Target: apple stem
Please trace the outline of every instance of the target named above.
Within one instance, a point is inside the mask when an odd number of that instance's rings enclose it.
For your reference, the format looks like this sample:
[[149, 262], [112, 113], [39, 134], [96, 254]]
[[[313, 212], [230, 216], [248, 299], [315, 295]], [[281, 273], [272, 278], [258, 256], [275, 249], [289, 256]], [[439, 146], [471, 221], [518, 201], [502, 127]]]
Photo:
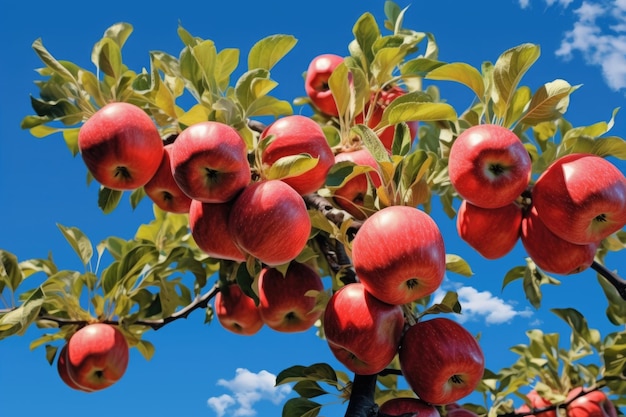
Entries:
[[622, 299], [626, 301], [626, 280], [625, 280], [612, 271], [608, 269], [603, 265], [594, 260], [591, 265], [591, 268], [613, 285]]

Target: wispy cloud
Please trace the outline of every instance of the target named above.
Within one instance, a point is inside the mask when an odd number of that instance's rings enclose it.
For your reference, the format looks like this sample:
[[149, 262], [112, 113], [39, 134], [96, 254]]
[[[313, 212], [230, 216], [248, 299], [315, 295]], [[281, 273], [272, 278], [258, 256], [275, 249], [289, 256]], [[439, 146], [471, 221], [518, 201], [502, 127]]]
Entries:
[[257, 413], [254, 407], [257, 402], [264, 400], [270, 401], [275, 404], [281, 403], [291, 391], [291, 387], [287, 385], [275, 387], [276, 376], [264, 370], [257, 373], [253, 373], [246, 369], [237, 368], [235, 377], [230, 380], [222, 379], [218, 380], [217, 385], [225, 388], [230, 391], [230, 394], [223, 394], [216, 397], [212, 397], [207, 400], [207, 404], [215, 411], [218, 417], [228, 416], [237, 417], [255, 416]]
[[[591, 0], [585, 0], [576, 8], [572, 10], [574, 21], [572, 28], [565, 33], [556, 55], [567, 61], [571, 60], [578, 52], [587, 64], [599, 67], [606, 84], [614, 91], [626, 90], [626, 0], [613, 0], [609, 1]], [[542, 0], [549, 6], [557, 4], [567, 8], [574, 0]], [[520, 8], [526, 8], [530, 7], [530, 0], [519, 0]]]
[[[457, 320], [461, 322], [483, 320], [490, 325], [494, 325], [510, 323], [514, 318], [519, 317], [530, 318], [533, 314], [532, 310], [528, 308], [521, 310], [516, 310], [516, 303], [512, 301], [507, 301], [494, 295], [488, 291], [481, 291], [469, 286], [459, 286], [454, 290], [457, 292], [462, 309], [462, 314], [457, 316]], [[440, 290], [434, 297], [435, 302], [441, 301], [446, 290]]]

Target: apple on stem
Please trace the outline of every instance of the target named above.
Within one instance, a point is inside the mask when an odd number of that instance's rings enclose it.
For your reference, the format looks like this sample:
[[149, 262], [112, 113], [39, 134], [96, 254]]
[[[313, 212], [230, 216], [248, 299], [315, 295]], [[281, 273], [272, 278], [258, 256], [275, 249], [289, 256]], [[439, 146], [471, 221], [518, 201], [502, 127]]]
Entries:
[[430, 216], [418, 208], [407, 206], [388, 206], [376, 212], [364, 221], [352, 243], [352, 260], [357, 277], [367, 290], [375, 297], [389, 304], [401, 305], [409, 303], [431, 294], [441, 286], [446, 269], [446, 256], [443, 237], [437, 225]]
[[412, 397], [396, 397], [386, 401], [379, 406], [379, 413], [392, 417], [397, 417], [401, 416], [405, 417], [409, 416], [420, 417], [440, 417], [438, 410], [432, 405], [425, 402], [420, 399]]
[[618, 417], [618, 413], [615, 406], [606, 395], [603, 391], [597, 390], [590, 391], [587, 394], [581, 395], [584, 389], [583, 387], [576, 387], [569, 392], [566, 399], [569, 402], [566, 408], [567, 416], [570, 417]]
[[290, 263], [284, 275], [281, 271], [275, 268], [264, 267], [258, 277], [258, 290], [259, 302], [258, 309], [263, 322], [269, 327], [277, 331], [293, 333], [305, 331], [312, 327], [322, 314], [323, 309], [316, 309], [316, 292], [321, 292], [324, 288], [320, 275], [311, 267], [305, 264], [294, 261]]
[[68, 375], [76, 384], [85, 389], [94, 391], [106, 388], [117, 382], [125, 373], [129, 359], [129, 347], [125, 338], [121, 331], [115, 326], [103, 323], [94, 323], [84, 326], [71, 336], [67, 344], [67, 351], [66, 355]]
[[510, 130], [502, 126], [493, 124], [479, 124], [471, 127], [463, 131], [452, 144], [449, 152], [448, 167], [450, 182], [462, 198], [477, 206], [485, 208], [495, 208], [504, 206], [513, 202], [525, 191], [530, 181], [532, 162], [528, 152], [518, 136]]
[[323, 318], [323, 324], [324, 334], [330, 349], [334, 356], [347, 368], [353, 372], [363, 375], [371, 375], [379, 372], [389, 365], [397, 353], [404, 326], [404, 318], [401, 306], [388, 304], [378, 299], [368, 292], [362, 284], [357, 282], [348, 284], [342, 287], [332, 295], [326, 307]]
[[174, 143], [170, 143], [164, 147], [163, 157], [158, 169], [151, 179], [144, 185], [144, 190], [147, 196], [161, 209], [167, 212], [176, 213], [188, 213], [192, 199], [183, 192], [178, 185], [175, 180], [172, 173], [170, 158], [170, 153]]
[[404, 334], [399, 351], [399, 360], [402, 373], [407, 383], [420, 399], [434, 405], [443, 405], [455, 402], [473, 392], [483, 377], [485, 365], [485, 358], [480, 346], [472, 334], [455, 321], [444, 317], [439, 317], [418, 322], [410, 327]]
[[96, 180], [105, 187], [116, 190], [133, 190], [144, 186], [155, 174], [162, 160], [164, 146], [158, 130], [153, 121], [144, 110], [132, 104], [123, 102], [112, 102], [99, 109], [81, 126], [78, 136], [78, 147], [85, 165]]
[[324, 114], [335, 117], [339, 115], [336, 103], [329, 86], [328, 81], [334, 69], [343, 62], [343, 57], [335, 54], [321, 54], [312, 59], [308, 66], [305, 78], [305, 91], [314, 107]]
[[600, 241], [622, 228], [626, 223], [626, 178], [617, 167], [604, 158], [593, 154], [575, 153], [560, 157], [547, 168], [537, 180], [532, 190], [532, 201], [543, 222], [554, 234], [567, 241], [578, 244], [587, 244]]
[[205, 121], [189, 126], [179, 134], [170, 152], [171, 167], [174, 179], [182, 191], [192, 199], [210, 203], [222, 203], [232, 200], [251, 180], [250, 166], [247, 157], [247, 146], [237, 130], [226, 124], [214, 121]]
[[220, 324], [227, 330], [236, 334], [249, 336], [255, 334], [263, 327], [264, 323], [254, 300], [243, 292], [238, 284], [234, 283], [229, 285], [222, 287], [215, 297], [214, 302], [215, 314]]

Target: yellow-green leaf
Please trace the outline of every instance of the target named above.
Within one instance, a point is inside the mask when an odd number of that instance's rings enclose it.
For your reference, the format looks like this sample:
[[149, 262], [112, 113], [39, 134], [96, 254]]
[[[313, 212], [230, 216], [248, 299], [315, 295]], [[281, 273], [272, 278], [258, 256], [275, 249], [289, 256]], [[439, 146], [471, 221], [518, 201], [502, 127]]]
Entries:
[[460, 62], [456, 62], [439, 66], [431, 70], [426, 76], [427, 79], [453, 81], [460, 83], [468, 87], [475, 93], [479, 100], [483, 101], [485, 94], [485, 85], [482, 76], [478, 70], [467, 63]]
[[277, 62], [278, 62], [294, 47], [297, 42], [296, 38], [290, 35], [285, 35], [277, 34], [265, 38], [256, 43], [251, 49], [248, 56], [248, 70], [259, 69], [271, 70]]

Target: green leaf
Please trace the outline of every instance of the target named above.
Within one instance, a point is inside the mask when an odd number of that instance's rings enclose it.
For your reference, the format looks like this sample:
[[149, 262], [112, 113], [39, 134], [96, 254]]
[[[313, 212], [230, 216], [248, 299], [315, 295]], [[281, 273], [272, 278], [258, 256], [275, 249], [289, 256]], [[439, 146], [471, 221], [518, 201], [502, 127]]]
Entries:
[[412, 75], [421, 77], [425, 77], [429, 74], [434, 70], [446, 64], [440, 61], [426, 58], [422, 57], [418, 57], [407, 61], [403, 63], [400, 67], [400, 73], [404, 76], [410, 76]]
[[540, 56], [540, 47], [537, 45], [526, 43], [508, 50], [501, 54], [494, 66], [493, 71], [493, 76], [494, 88], [492, 92], [492, 97], [494, 104], [494, 109], [496, 116], [502, 118], [505, 116], [516, 89], [522, 77]]
[[35, 52], [41, 60], [45, 63], [47, 67], [51, 69], [57, 74], [67, 81], [76, 84], [78, 83], [70, 71], [54, 58], [43, 45], [41, 39], [38, 39], [33, 42], [32, 46]]
[[120, 78], [124, 70], [122, 62], [121, 48], [113, 39], [104, 37], [94, 46], [91, 59], [95, 66], [105, 74], [116, 80]]
[[314, 417], [318, 416], [321, 409], [322, 405], [320, 404], [304, 398], [291, 398], [284, 405], [282, 413], [282, 417]]
[[266, 173], [267, 179], [282, 179], [301, 175], [314, 168], [319, 163], [319, 158], [313, 158], [307, 154], [300, 154], [296, 155], [292, 155], [283, 157], [274, 162], [270, 168]]
[[304, 380], [298, 382], [294, 385], [293, 390], [298, 393], [301, 397], [312, 398], [323, 395], [328, 394], [328, 391], [324, 390], [317, 381]]
[[373, 45], [381, 36], [379, 28], [374, 16], [370, 13], [366, 12], [359, 18], [353, 27], [353, 33], [357, 44], [366, 61], [363, 63], [365, 68], [369, 68], [369, 64], [373, 63], [374, 57]]
[[504, 280], [503, 278], [502, 290], [509, 284], [514, 281], [520, 279], [524, 278], [526, 271], [526, 267], [524, 266], [516, 266], [509, 270], [505, 275]]
[[583, 315], [577, 310], [573, 308], [554, 308], [550, 310], [569, 325], [572, 330], [572, 344], [575, 351], [578, 347], [591, 345], [598, 350], [601, 344], [600, 335], [597, 330], [589, 328], [587, 321]]
[[150, 360], [153, 356], [155, 351], [155, 347], [154, 346], [151, 342], [144, 340], [139, 340], [135, 347], [136, 347], [141, 354], [146, 360]]
[[457, 255], [451, 254], [446, 254], [446, 267], [447, 271], [453, 272], [467, 277], [472, 277], [473, 273], [470, 266], [464, 259]]
[[264, 96], [254, 100], [246, 110], [246, 117], [271, 116], [276, 118], [293, 114], [293, 109], [291, 105], [288, 101], [280, 100], [274, 97], [268, 96]]
[[456, 109], [447, 103], [417, 102], [412, 103], [399, 103], [392, 107], [391, 105], [384, 110], [381, 123], [386, 120], [392, 125], [402, 122], [411, 121], [422, 121], [426, 122], [445, 121], [455, 121], [457, 117]]
[[561, 283], [554, 278], [546, 274], [539, 269], [530, 258], [526, 258], [527, 263], [524, 274], [523, 281], [523, 286], [526, 297], [535, 308], [539, 308], [542, 300], [541, 286], [546, 284], [557, 285]]
[[378, 162], [386, 161], [390, 163], [391, 159], [388, 152], [376, 134], [369, 127], [365, 125], [360, 124], [355, 126], [350, 129], [359, 136], [365, 145], [366, 147]]
[[101, 186], [99, 190], [98, 199], [98, 205], [101, 210], [106, 214], [111, 213], [118, 205], [121, 199], [123, 192], [118, 190], [113, 190], [103, 186]]
[[75, 227], [67, 227], [57, 223], [57, 226], [60, 230], [70, 245], [78, 255], [84, 266], [88, 265], [93, 255], [93, 247], [89, 239], [84, 234], [82, 231]]
[[12, 310], [7, 313], [0, 316], [0, 340], [6, 337], [16, 334], [23, 335], [31, 324], [35, 321], [39, 313], [44, 300], [44, 294], [41, 288], [38, 288], [32, 292], [26, 301], [22, 305], [17, 308]]
[[478, 70], [470, 65], [462, 62], [457, 62], [437, 66], [427, 73], [426, 79], [453, 81], [463, 84], [472, 90], [480, 101], [484, 101], [485, 93], [485, 86], [482, 76]]
[[551, 121], [559, 118], [563, 116], [567, 110], [569, 103], [569, 95], [581, 86], [571, 86], [566, 80], [558, 79], [545, 84], [534, 93], [528, 107], [518, 122], [533, 126], [543, 122]]
[[336, 386], [338, 383], [337, 374], [331, 366], [325, 363], [317, 363], [310, 366], [306, 366], [296, 365], [282, 371], [276, 376], [276, 385], [279, 385], [292, 382], [296, 382], [304, 380], [308, 380], [328, 383]]
[[276, 34], [265, 38], [257, 42], [250, 50], [248, 57], [248, 70], [261, 69], [270, 70], [294, 47], [297, 42], [296, 38], [290, 35]]
[[13, 292], [15, 292], [24, 277], [19, 265], [17, 257], [11, 253], [0, 249], [0, 293], [1, 295], [6, 285]]
[[624, 160], [626, 160], [626, 140], [620, 137], [611, 137], [607, 137], [599, 138], [594, 141], [591, 153], [604, 157], [608, 157], [610, 156]]

